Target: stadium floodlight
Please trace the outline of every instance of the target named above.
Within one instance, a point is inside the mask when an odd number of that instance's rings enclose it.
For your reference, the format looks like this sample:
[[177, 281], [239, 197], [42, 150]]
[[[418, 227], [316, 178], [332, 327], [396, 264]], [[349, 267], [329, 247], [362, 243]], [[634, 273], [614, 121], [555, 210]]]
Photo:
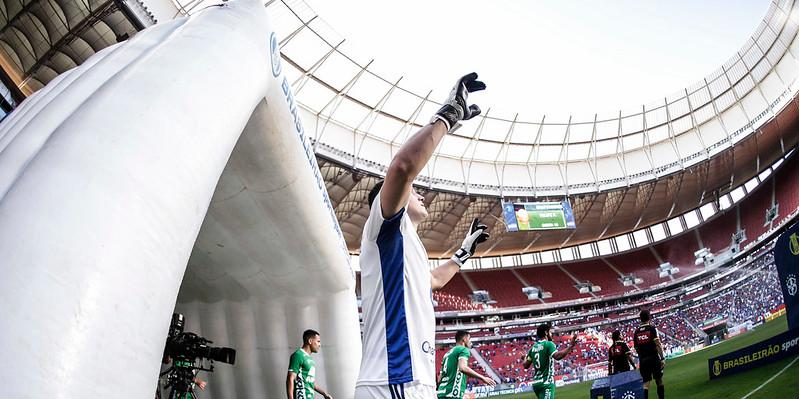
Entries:
[[634, 279], [635, 278], [631, 275], [627, 275], [629, 276], [624, 276], [620, 278], [621, 282], [622, 282], [623, 286], [631, 286], [635, 284]]
[[541, 290], [537, 287], [531, 286], [527, 286], [529, 287], [524, 287], [522, 288], [522, 292], [526, 295], [528, 299], [532, 300], [533, 299], [537, 299], [541, 298]]
[[704, 247], [694, 252], [694, 256], [697, 258], [701, 258], [709, 254], [709, 250], [706, 248]]

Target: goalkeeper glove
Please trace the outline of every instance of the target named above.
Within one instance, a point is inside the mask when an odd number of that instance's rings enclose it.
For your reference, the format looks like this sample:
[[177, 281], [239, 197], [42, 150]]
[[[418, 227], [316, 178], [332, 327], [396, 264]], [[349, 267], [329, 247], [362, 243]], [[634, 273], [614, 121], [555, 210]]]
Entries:
[[477, 245], [486, 241], [489, 237], [486, 225], [480, 223], [476, 217], [472, 222], [466, 237], [461, 246], [451, 258], [456, 263], [461, 267], [470, 257], [474, 255]]
[[458, 122], [462, 120], [468, 120], [480, 114], [481, 110], [476, 104], [468, 105], [467, 100], [469, 93], [477, 91], [484, 90], [487, 86], [482, 82], [477, 80], [478, 74], [473, 72], [460, 78], [453, 88], [443, 106], [436, 112], [431, 121], [432, 124], [437, 120], [442, 120], [446, 125], [449, 132], [456, 130], [460, 125]]

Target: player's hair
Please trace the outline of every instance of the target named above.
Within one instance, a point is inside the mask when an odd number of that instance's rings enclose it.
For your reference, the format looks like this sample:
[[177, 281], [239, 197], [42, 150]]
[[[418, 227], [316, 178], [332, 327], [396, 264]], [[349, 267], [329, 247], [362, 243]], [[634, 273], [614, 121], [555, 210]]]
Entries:
[[612, 339], [615, 341], [621, 340], [621, 334], [619, 330], [616, 330], [612, 332]]
[[368, 195], [368, 204], [371, 209], [372, 203], [373, 203], [376, 196], [377, 196], [381, 189], [384, 182], [384, 180], [381, 180], [381, 181], [375, 184], [371, 190]]
[[470, 333], [466, 331], [460, 330], [461, 331], [457, 331], [455, 337], [455, 342], [461, 342], [461, 340], [470, 335]]
[[310, 340], [319, 335], [320, 335], [317, 331], [310, 329], [307, 330], [303, 332], [303, 345], [311, 343], [310, 342]]
[[650, 321], [651, 319], [651, 315], [649, 310], [644, 309], [644, 310], [641, 311], [639, 315], [641, 322], [645, 323]]
[[547, 323], [545, 323], [540, 325], [537, 328], [536, 336], [540, 339], [546, 337], [546, 333], [550, 331], [552, 326]]

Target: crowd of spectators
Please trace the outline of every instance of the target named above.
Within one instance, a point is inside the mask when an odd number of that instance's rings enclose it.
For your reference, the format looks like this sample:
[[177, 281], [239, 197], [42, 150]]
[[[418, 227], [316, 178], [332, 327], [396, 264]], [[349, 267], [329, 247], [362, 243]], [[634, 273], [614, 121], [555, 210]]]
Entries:
[[775, 268], [771, 266], [744, 276], [740, 281], [733, 280], [734, 285], [717, 295], [690, 306], [683, 312], [685, 318], [691, 323], [699, 327], [713, 322], [724, 321], [729, 325], [738, 325], [748, 321], [755, 322], [761, 322], [766, 313], [778, 307], [783, 301], [782, 295]]
[[470, 299], [439, 291], [433, 291], [433, 298], [436, 310], [439, 311], [462, 310], [477, 310], [483, 308], [482, 304], [473, 303]]
[[[653, 318], [653, 324], [658, 328], [666, 353], [679, 351], [703, 342], [705, 337], [701, 329], [707, 321], [723, 320], [730, 326], [751, 322], [756, 323], [762, 321], [766, 313], [778, 307], [783, 301], [771, 255], [760, 258], [750, 266], [724, 276], [719, 282], [709, 283], [699, 293], [709, 293], [706, 297], [688, 295], [681, 297], [681, 302], [673, 301], [674, 306], [665, 311], [656, 313]], [[578, 344], [574, 353], [556, 364], [556, 375], [567, 378], [578, 378], [586, 373], [587, 366], [606, 363], [610, 332], [618, 328], [632, 348], [633, 331], [639, 324], [630, 311], [616, 315], [624, 321], [606, 317], [606, 323], [596, 327], [578, 330]], [[489, 342], [474, 343], [481, 356], [505, 383], [529, 381], [532, 374], [522, 366], [526, 352], [534, 342], [530, 336]], [[579, 322], [579, 318], [555, 324], [556, 331], [568, 330]], [[560, 346], [566, 343], [572, 332], [555, 335], [555, 342]], [[582, 319], [583, 323], [591, 322], [601, 318], [595, 317]], [[523, 331], [525, 327], [514, 327], [513, 332]]]

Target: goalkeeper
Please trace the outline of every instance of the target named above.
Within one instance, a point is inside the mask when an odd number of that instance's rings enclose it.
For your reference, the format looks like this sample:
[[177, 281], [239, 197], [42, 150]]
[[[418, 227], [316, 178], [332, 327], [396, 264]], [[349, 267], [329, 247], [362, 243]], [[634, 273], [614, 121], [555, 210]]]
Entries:
[[423, 246], [416, 230], [428, 214], [424, 204], [424, 197], [414, 190], [412, 184], [431, 157], [443, 137], [458, 126], [460, 121], [473, 118], [480, 113], [479, 107], [467, 103], [468, 93], [485, 89], [485, 84], [477, 80], [477, 73], [471, 73], [459, 79], [445, 102], [427, 125], [422, 128], [400, 148], [390, 163], [385, 180], [375, 185], [368, 197], [370, 214], [365, 223], [361, 241], [361, 253], [360, 258], [363, 318], [363, 346], [361, 366], [355, 392], [355, 399], [408, 399], [419, 398], [432, 399], [436, 397], [435, 360], [435, 317], [430, 290], [440, 290], [474, 253], [478, 244], [488, 239], [487, 227], [474, 219], [461, 246], [450, 259], [431, 271], [426, 250]]

